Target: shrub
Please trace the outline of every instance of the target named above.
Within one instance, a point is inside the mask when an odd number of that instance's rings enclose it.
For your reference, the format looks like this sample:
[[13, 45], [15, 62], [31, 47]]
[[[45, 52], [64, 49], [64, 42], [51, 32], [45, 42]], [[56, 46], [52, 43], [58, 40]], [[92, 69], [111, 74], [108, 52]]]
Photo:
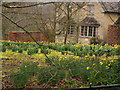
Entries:
[[18, 51], [18, 53], [22, 53], [23, 51], [24, 50], [19, 48]]
[[50, 65], [56, 65], [58, 63], [59, 59], [59, 57], [57, 56], [52, 56], [50, 57], [45, 59], [45, 62]]
[[[29, 81], [28, 82], [29, 77], [28, 79], [28, 73], [22, 73], [19, 71], [17, 72], [16, 72], [12, 74], [13, 76], [11, 78], [13, 86], [17, 88], [21, 88], [25, 86]], [[15, 74], [15, 75], [14, 76], [14, 74]]]
[[103, 42], [103, 40], [95, 37], [94, 37], [90, 39], [90, 44], [94, 44], [94, 45], [98, 44], [102, 44]]
[[37, 67], [38, 63], [36, 62], [29, 61], [21, 63], [20, 68], [20, 72], [27, 72], [31, 75], [38, 72], [39, 70], [38, 65]]
[[21, 88], [25, 86], [29, 81], [29, 77], [34, 75], [38, 73], [39, 69], [37, 65], [39, 64], [35, 62], [22, 62], [20, 66], [20, 70], [11, 74], [12, 77], [11, 78], [13, 86], [17, 88]]
[[39, 83], [43, 84], [49, 82], [49, 84], [53, 85], [57, 84], [59, 80], [65, 78], [66, 72], [65, 74], [65, 70], [56, 68], [52, 66], [48, 67], [41, 68], [39, 73], [38, 78]]
[[6, 50], [6, 48], [4, 47], [0, 47], [2, 48], [2, 52], [5, 52]]

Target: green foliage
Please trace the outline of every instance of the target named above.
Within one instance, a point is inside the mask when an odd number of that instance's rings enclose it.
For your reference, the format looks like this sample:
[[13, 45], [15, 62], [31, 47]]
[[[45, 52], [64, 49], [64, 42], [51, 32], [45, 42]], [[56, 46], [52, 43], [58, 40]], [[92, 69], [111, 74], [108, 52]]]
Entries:
[[41, 68], [39, 73], [38, 76], [38, 81], [41, 83], [46, 83], [52, 76], [50, 72], [51, 71], [51, 67], [44, 67], [46, 68]]
[[[3, 46], [3, 52], [7, 51], [5, 50], [7, 49], [11, 50], [15, 52], [17, 51], [21, 54], [24, 50], [28, 51], [28, 54], [31, 55], [39, 52], [40, 49], [40, 52], [46, 54], [50, 54], [50, 50], [48, 49], [52, 49], [62, 53], [63, 55], [60, 56], [66, 55], [64, 56], [66, 57], [59, 58], [56, 54], [55, 56], [51, 56], [45, 59], [46, 64], [47, 65], [39, 68], [38, 67], [38, 63], [32, 62], [22, 62], [20, 66], [20, 70], [19, 71], [14, 73], [15, 74], [19, 74], [12, 77], [11, 78], [12, 81], [14, 86], [17, 87], [23, 87], [29, 82], [29, 78], [34, 75], [37, 76], [37, 80], [38, 80], [40, 84], [48, 84], [48, 86], [52, 85], [50, 86], [58, 85], [59, 87], [58, 83], [61, 82], [65, 85], [62, 86], [61, 84], [61, 87], [71, 87], [71, 85], [74, 86], [79, 87], [80, 83], [83, 85], [89, 85], [87, 84], [91, 82], [92, 84], [92, 86], [99, 85], [103, 85], [120, 83], [120, 67], [119, 69], [120, 61], [119, 57], [120, 53], [120, 46], [116, 45], [115, 46], [103, 45], [80, 45], [73, 43], [68, 43], [65, 45], [61, 43], [55, 43], [55, 44], [40, 42], [40, 46], [38, 46], [34, 43], [25, 43], [5, 42]], [[68, 52], [72, 53], [72, 57], [68, 58], [67, 55]], [[113, 55], [118, 60], [114, 60], [114, 58], [111, 58]], [[110, 57], [113, 61], [110, 60], [110, 59], [109, 59]], [[107, 59], [105, 60], [103, 62], [103, 59]], [[78, 81], [79, 83], [77, 86]]]
[[17, 88], [21, 88], [25, 86], [29, 81], [30, 76], [32, 76], [38, 73], [39, 69], [38, 67], [38, 63], [34, 62], [22, 62], [20, 66], [20, 70], [11, 74], [12, 77], [11, 78], [13, 86]]
[[52, 56], [50, 57], [45, 59], [45, 62], [50, 65], [56, 65], [58, 63], [59, 57], [57, 56]]
[[6, 50], [6, 48], [5, 47], [1, 47], [2, 50], [0, 51], [5, 52]]
[[101, 39], [94, 37], [90, 39], [90, 44], [96, 44], [94, 45], [98, 44], [101, 44], [103, 41]]
[[38, 49], [36, 48], [32, 48], [34, 49], [28, 49], [28, 55], [32, 55], [33, 54], [38, 53]]
[[11, 48], [13, 52], [15, 52], [19, 49], [17, 47], [13, 47]]
[[18, 51], [18, 53], [22, 53], [23, 51], [23, 50], [19, 48]]
[[66, 70], [56, 68], [52, 66], [48, 67], [41, 68], [38, 76], [38, 81], [43, 84], [49, 82], [49, 84], [53, 84], [53, 85], [57, 84], [59, 80], [65, 78], [65, 74], [66, 76], [65, 71]]
[[48, 54], [50, 54], [50, 52], [47, 48], [43, 47], [45, 48], [41, 48], [41, 53]]
[[28, 73], [23, 73], [18, 71], [18, 72], [13, 73], [14, 77], [13, 75], [11, 78], [13, 86], [17, 88], [21, 88], [25, 86], [29, 81], [28, 82], [29, 77], [28, 79]]
[[38, 65], [37, 67], [38, 63], [34, 62], [27, 61], [29, 62], [25, 62], [21, 63], [20, 68], [20, 72], [27, 72], [31, 75], [38, 72], [39, 70]]
[[120, 55], [120, 47], [117, 47], [116, 50], [116, 55]]

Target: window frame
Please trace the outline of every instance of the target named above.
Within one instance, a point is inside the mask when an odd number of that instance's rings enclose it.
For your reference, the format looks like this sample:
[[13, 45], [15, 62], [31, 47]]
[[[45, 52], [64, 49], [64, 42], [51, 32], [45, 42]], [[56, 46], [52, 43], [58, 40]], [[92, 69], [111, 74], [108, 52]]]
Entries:
[[70, 35], [74, 34], [74, 28], [71, 24], [68, 31], [68, 34], [72, 34]]
[[95, 5], [93, 4], [88, 4], [87, 6], [88, 14], [89, 16], [94, 15], [95, 11]]
[[[98, 37], [98, 27], [95, 26], [80, 26], [80, 37]], [[91, 31], [92, 30], [92, 35], [91, 36], [89, 34], [90, 27], [92, 27]], [[87, 31], [87, 35], [85, 34], [85, 31]], [[95, 35], [94, 35], [94, 32], [95, 32]], [[83, 34], [81, 32], [83, 32]], [[87, 27], [85, 28], [85, 27]], [[87, 28], [87, 29], [86, 28]], [[85, 29], [86, 29], [86, 30]], [[82, 31], [83, 30], [83, 31]]]

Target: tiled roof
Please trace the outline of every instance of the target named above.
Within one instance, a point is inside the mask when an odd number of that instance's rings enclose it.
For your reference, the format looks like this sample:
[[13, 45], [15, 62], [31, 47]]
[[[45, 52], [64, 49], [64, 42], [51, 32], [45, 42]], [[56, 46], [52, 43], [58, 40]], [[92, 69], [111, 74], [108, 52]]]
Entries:
[[104, 11], [104, 12], [113, 13], [120, 13], [120, 2], [100, 2], [101, 5]]
[[95, 26], [100, 26], [100, 25], [97, 20], [93, 17], [87, 17], [81, 21], [80, 24], [81, 25], [85, 25], [90, 26], [88, 25], [92, 26], [90, 25]]

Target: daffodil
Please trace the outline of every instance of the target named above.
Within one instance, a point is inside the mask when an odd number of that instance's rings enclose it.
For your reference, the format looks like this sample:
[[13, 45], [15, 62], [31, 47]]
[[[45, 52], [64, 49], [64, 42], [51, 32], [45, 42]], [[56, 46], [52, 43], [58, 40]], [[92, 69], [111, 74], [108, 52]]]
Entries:
[[108, 60], [105, 58], [101, 59], [104, 60]]
[[40, 67], [42, 65], [38, 64], [37, 66]]
[[60, 57], [59, 61], [63, 60], [61, 59]]
[[105, 44], [105, 46], [108, 46], [108, 44]]
[[95, 57], [95, 55], [92, 56]]
[[96, 65], [94, 62], [93, 65]]
[[84, 56], [87, 58], [89, 56]]
[[75, 59], [79, 59], [79, 56], [74, 56]]
[[112, 60], [109, 62], [114, 62], [116, 60]]
[[87, 70], [91, 69], [89, 68], [91, 67], [86, 67]]
[[105, 67], [108, 68], [108, 66]]
[[100, 65], [103, 65], [103, 62], [100, 62]]
[[110, 64], [107, 65], [110, 66]]
[[2, 75], [2, 77], [6, 77], [8, 75]]

